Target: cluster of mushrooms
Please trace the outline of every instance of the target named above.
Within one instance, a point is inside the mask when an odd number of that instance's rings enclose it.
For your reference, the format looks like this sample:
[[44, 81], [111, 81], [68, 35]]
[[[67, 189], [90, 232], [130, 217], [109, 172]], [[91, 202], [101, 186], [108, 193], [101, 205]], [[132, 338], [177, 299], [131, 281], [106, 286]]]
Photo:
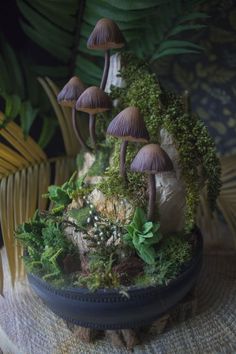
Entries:
[[[105, 50], [105, 61], [103, 74], [100, 87], [93, 86], [86, 89], [84, 85], [77, 76], [72, 77], [57, 96], [59, 104], [72, 108], [72, 121], [76, 136], [81, 146], [90, 152], [93, 149], [86, 144], [76, 124], [76, 111], [81, 111], [89, 114], [89, 129], [91, 141], [94, 149], [96, 149], [95, 115], [100, 112], [104, 112], [112, 108], [112, 102], [110, 98], [104, 91], [106, 84], [109, 70], [110, 56], [110, 49], [115, 49], [123, 47], [125, 43], [124, 37], [116, 24], [111, 19], [100, 19], [97, 23], [87, 42], [88, 48], [96, 50]], [[126, 154], [128, 142], [148, 143], [150, 139], [144, 120], [139, 108], [135, 107], [127, 107], [116, 116], [110, 123], [107, 130], [108, 135], [122, 139], [120, 154], [120, 174], [126, 182], [128, 182], [126, 168]], [[156, 188], [155, 179], [155, 174], [162, 172], [173, 170], [173, 165], [171, 160], [165, 151], [157, 144], [147, 144], [141, 148], [135, 157], [130, 167], [131, 171], [142, 172], [148, 174], [148, 185], [149, 197], [147, 217], [149, 221], [154, 221], [155, 217]]]

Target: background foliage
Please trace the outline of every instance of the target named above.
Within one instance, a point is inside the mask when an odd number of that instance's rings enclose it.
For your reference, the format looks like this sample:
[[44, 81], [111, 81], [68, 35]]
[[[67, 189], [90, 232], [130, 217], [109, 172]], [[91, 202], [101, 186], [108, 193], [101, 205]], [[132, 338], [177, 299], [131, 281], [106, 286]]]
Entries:
[[[103, 52], [88, 50], [86, 44], [87, 39], [98, 19], [102, 17], [107, 17], [116, 21], [123, 32], [129, 49], [133, 50], [138, 56], [153, 63], [161, 57], [185, 53], [199, 53], [200, 48], [196, 42], [180, 40], [182, 33], [187, 31], [198, 31], [204, 28], [207, 15], [196, 10], [196, 4], [202, 3], [202, 0], [140, 0], [136, 1], [90, 0], [19, 0], [0, 5], [4, 8], [1, 12], [3, 19], [2, 26], [4, 34], [1, 39], [0, 76], [0, 94], [3, 100], [3, 108], [7, 120], [18, 118], [25, 133], [33, 132], [42, 147], [47, 146], [55, 132], [56, 122], [48, 101], [36, 80], [37, 76], [47, 76], [60, 85], [64, 84], [72, 75], [77, 74], [87, 84], [98, 84], [101, 77], [103, 64]], [[9, 20], [6, 27], [3, 20], [6, 15]]]

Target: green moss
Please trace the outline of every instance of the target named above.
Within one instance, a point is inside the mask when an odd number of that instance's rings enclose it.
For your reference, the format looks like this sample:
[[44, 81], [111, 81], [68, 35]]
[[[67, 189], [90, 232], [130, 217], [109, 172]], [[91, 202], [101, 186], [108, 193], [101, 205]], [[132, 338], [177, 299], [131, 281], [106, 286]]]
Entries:
[[83, 228], [86, 224], [87, 226], [87, 220], [90, 214], [90, 210], [92, 210], [87, 206], [80, 209], [73, 209], [69, 210], [67, 214], [74, 219], [75, 219], [76, 223], [81, 229], [81, 227]]
[[134, 285], [138, 286], [162, 285], [167, 284], [170, 280], [175, 278], [181, 271], [183, 265], [191, 259], [192, 253], [192, 247], [187, 238], [180, 235], [174, 235], [164, 239], [161, 246], [159, 248], [156, 253], [156, 264], [152, 266], [145, 266], [143, 275], [137, 277], [134, 281]]
[[[195, 221], [196, 211], [199, 201], [199, 196], [202, 182], [206, 180], [208, 191], [208, 196], [210, 207], [214, 209], [221, 185], [220, 178], [220, 164], [216, 154], [214, 142], [210, 136], [206, 127], [197, 115], [186, 113], [183, 103], [183, 99], [172, 94], [161, 91], [160, 87], [156, 78], [149, 70], [146, 64], [140, 61], [128, 53], [124, 53], [122, 59], [123, 65], [120, 74], [126, 82], [126, 88], [113, 88], [111, 95], [113, 99], [119, 99], [119, 106], [116, 110], [116, 112], [121, 110], [128, 106], [134, 106], [139, 107], [144, 117], [145, 122], [149, 132], [152, 143], [158, 143], [160, 129], [165, 128], [172, 136], [176, 144], [180, 157], [180, 163], [182, 170], [182, 174], [186, 187], [186, 229], [191, 229]], [[125, 185], [119, 176], [119, 153], [121, 141], [112, 139], [108, 143], [110, 147], [113, 143], [114, 149], [112, 164], [107, 170], [105, 174], [106, 178], [98, 187], [107, 195], [116, 195], [130, 199], [137, 206], [146, 206], [146, 184], [144, 175], [129, 172], [129, 167], [135, 155], [142, 146], [139, 144], [129, 143], [127, 151], [127, 157], [126, 164], [128, 172], [129, 184]]]
[[96, 153], [95, 160], [91, 167], [90, 168], [87, 174], [89, 176], [102, 176], [105, 170], [109, 165], [109, 159], [111, 152], [111, 150], [109, 146], [102, 146], [100, 145], [99, 149]]
[[84, 166], [85, 158], [85, 153], [82, 149], [82, 151], [80, 151], [76, 158], [76, 164], [77, 168], [79, 171], [82, 170], [83, 166]]
[[37, 210], [32, 220], [19, 226], [16, 232], [16, 237], [27, 250], [27, 254], [24, 259], [28, 271], [39, 275], [46, 279], [54, 280], [63, 277], [63, 271], [62, 262], [65, 256], [70, 255], [77, 255], [77, 251], [73, 244], [67, 239], [64, 233], [64, 228], [67, 223], [68, 222], [61, 217], [56, 216], [52, 213], [48, 212], [40, 213]]

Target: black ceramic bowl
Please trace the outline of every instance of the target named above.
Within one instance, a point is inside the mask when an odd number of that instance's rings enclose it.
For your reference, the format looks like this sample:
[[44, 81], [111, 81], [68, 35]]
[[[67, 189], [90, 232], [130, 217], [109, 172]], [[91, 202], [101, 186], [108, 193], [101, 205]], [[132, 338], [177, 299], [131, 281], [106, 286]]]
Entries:
[[165, 286], [152, 286], [144, 288], [130, 288], [127, 292], [129, 297], [121, 294], [118, 290], [106, 289], [100, 289], [95, 292], [92, 292], [84, 288], [75, 288], [57, 289], [33, 274], [28, 274], [29, 283], [35, 292], [52, 311], [64, 319], [84, 327], [105, 330], [133, 328], [142, 326], [152, 322], [157, 319], [177, 304], [191, 289], [194, 285], [201, 268], [202, 263], [203, 245], [202, 237], [199, 232], [195, 232], [196, 238], [196, 247], [193, 257], [183, 272], [175, 279], [171, 281]]

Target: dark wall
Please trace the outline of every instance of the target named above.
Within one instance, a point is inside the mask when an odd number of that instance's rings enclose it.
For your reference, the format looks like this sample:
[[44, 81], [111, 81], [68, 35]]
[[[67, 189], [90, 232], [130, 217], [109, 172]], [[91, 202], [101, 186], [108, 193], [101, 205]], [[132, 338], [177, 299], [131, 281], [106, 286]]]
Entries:
[[164, 85], [179, 92], [183, 92], [187, 88], [191, 93], [193, 110], [199, 114], [208, 126], [210, 131], [215, 138], [218, 150], [221, 154], [231, 154], [236, 153], [236, 0], [215, 0], [207, 2], [201, 9], [209, 14], [208, 24], [207, 28], [200, 31], [197, 35], [193, 34], [194, 40], [205, 48], [201, 55], [182, 55], [174, 57], [170, 57], [160, 62], [157, 66], [157, 70], [160, 75]]

